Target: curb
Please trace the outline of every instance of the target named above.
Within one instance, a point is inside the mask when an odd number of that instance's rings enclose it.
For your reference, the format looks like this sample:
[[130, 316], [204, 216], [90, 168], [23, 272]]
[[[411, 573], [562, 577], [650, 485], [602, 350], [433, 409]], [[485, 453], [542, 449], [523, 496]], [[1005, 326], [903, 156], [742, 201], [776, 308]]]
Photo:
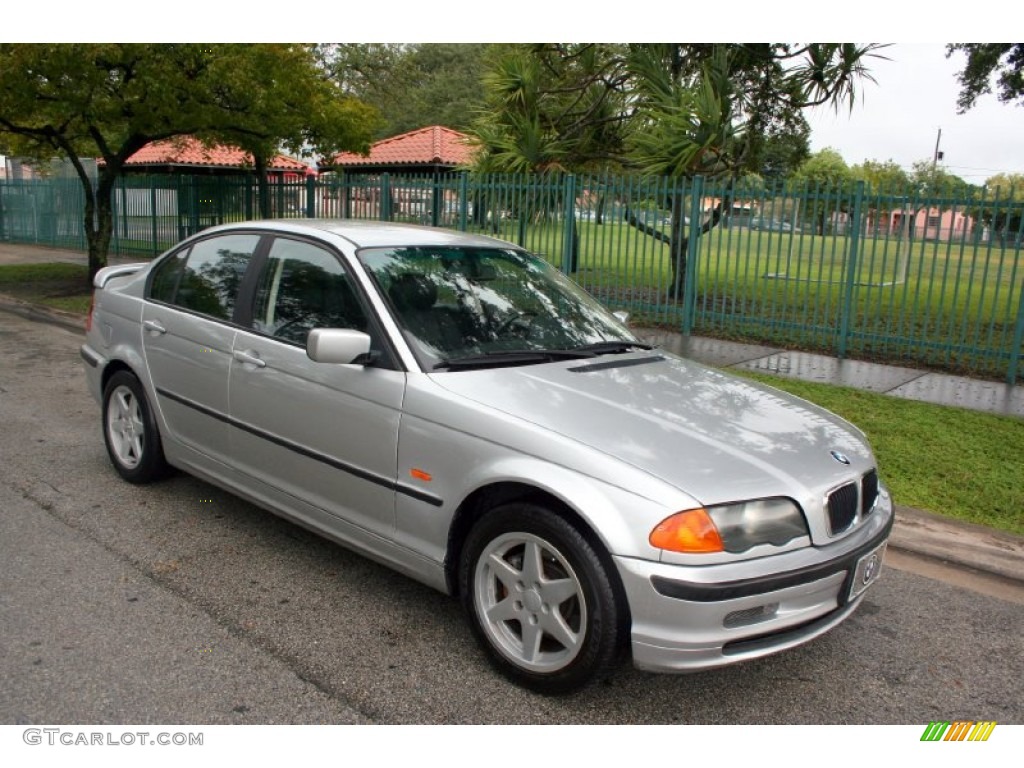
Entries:
[[896, 517], [889, 543], [893, 548], [930, 559], [996, 576], [1006, 580], [1024, 584], [1024, 537], [975, 524], [947, 519], [930, 512], [907, 507], [896, 506]]
[[84, 335], [84, 324], [86, 319], [84, 315], [31, 303], [5, 294], [0, 294], [0, 310], [13, 313], [35, 322], [44, 322], [57, 325], [71, 331]]

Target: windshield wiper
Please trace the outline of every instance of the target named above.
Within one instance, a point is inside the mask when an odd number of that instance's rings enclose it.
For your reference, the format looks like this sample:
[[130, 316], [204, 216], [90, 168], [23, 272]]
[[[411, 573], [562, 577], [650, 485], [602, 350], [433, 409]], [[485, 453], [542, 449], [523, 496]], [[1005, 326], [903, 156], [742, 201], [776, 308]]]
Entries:
[[567, 359], [593, 358], [598, 353], [584, 348], [578, 349], [537, 349], [493, 351], [481, 354], [442, 360], [433, 366], [433, 370], [445, 370], [528, 365]]
[[637, 349], [642, 350], [649, 350], [654, 348], [653, 345], [640, 342], [623, 341], [604, 341], [585, 345], [575, 348], [578, 351], [588, 352], [597, 355], [623, 353]]

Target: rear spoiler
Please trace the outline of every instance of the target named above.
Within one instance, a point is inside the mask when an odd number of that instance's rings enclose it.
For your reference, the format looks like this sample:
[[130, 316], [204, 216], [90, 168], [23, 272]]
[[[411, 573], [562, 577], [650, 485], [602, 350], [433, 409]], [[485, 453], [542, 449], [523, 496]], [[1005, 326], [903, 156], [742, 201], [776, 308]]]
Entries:
[[133, 274], [137, 272], [148, 265], [148, 262], [143, 262], [114, 266], [110, 266], [100, 269], [96, 274], [93, 280], [94, 287], [101, 289], [112, 279], [118, 277]]

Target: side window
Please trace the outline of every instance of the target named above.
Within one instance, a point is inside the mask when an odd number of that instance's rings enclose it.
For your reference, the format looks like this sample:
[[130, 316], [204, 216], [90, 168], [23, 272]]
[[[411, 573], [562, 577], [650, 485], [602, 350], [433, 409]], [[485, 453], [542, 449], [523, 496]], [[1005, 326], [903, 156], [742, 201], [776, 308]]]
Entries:
[[149, 294], [151, 299], [166, 303], [173, 303], [189, 251], [185, 249], [165, 260], [154, 270]]
[[[187, 255], [172, 303], [184, 308], [223, 320], [231, 320], [240, 283], [259, 241], [259, 234], [234, 234], [218, 237], [213, 237], [195, 243]], [[158, 274], [154, 277], [153, 295], [157, 288]]]
[[337, 258], [330, 252], [306, 242], [279, 238], [273, 242], [256, 291], [253, 322], [254, 330], [294, 343], [305, 344], [309, 331], [315, 328], [347, 328], [367, 332], [367, 316], [351, 285], [347, 274]]

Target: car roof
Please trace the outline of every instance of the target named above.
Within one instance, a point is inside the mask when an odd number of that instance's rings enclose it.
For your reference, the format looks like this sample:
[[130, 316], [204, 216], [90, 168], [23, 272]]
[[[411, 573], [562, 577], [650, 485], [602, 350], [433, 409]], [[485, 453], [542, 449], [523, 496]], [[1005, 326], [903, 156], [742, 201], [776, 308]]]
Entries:
[[320, 235], [327, 233], [342, 237], [358, 248], [397, 246], [445, 246], [519, 248], [509, 242], [486, 236], [448, 229], [390, 222], [338, 219], [288, 219], [244, 222], [218, 227], [216, 231], [223, 232], [239, 229], [256, 229], [297, 234]]

